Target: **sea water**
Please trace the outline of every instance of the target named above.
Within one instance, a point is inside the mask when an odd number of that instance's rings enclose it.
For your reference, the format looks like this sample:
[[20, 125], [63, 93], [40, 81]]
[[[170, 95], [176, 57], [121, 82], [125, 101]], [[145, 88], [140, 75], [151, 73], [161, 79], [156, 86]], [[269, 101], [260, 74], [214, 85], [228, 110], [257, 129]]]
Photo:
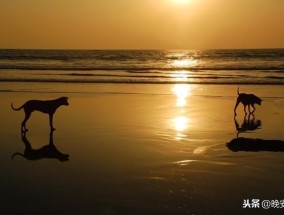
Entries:
[[0, 82], [40, 82], [85, 83], [143, 83], [159, 84], [168, 83], [172, 84], [177, 83], [223, 84], [271, 84], [284, 85], [284, 49], [259, 49], [231, 50], [226, 50], [0, 50]]

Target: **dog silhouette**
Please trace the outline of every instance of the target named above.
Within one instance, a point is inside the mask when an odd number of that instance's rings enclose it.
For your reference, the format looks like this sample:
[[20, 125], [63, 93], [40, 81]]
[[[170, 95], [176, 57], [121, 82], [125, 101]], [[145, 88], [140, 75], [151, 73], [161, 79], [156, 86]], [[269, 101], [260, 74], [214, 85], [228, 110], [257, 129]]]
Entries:
[[49, 114], [49, 118], [50, 128], [51, 130], [55, 130], [55, 128], [53, 126], [53, 116], [56, 111], [59, 107], [63, 105], [67, 106], [69, 105], [68, 101], [68, 97], [62, 97], [54, 100], [48, 100], [44, 101], [40, 100], [30, 100], [25, 103], [20, 107], [19, 108], [15, 108], [12, 102], [11, 106], [13, 110], [18, 111], [22, 109], [24, 109], [25, 115], [25, 117], [21, 125], [23, 126], [21, 127], [23, 132], [28, 131], [28, 130], [26, 127], [26, 123], [30, 117], [33, 111], [39, 111], [43, 113]]
[[[234, 110], [234, 114], [237, 115], [236, 110], [240, 102], [241, 103], [244, 105], [244, 111], [247, 115], [246, 107], [248, 106], [249, 113], [253, 113], [255, 111], [255, 107], [254, 104], [262, 105], [261, 104], [262, 100], [260, 98], [253, 94], [239, 93], [239, 86], [237, 92], [238, 93], [238, 97], [236, 102]], [[253, 109], [253, 111], [250, 110], [250, 105]]]

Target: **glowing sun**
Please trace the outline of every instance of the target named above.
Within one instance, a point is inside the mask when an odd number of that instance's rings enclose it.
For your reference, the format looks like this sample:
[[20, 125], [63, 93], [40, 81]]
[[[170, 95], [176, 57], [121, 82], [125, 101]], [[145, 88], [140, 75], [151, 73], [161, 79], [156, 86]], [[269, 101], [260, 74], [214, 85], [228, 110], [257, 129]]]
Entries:
[[176, 3], [179, 4], [185, 4], [191, 2], [191, 0], [172, 0]]

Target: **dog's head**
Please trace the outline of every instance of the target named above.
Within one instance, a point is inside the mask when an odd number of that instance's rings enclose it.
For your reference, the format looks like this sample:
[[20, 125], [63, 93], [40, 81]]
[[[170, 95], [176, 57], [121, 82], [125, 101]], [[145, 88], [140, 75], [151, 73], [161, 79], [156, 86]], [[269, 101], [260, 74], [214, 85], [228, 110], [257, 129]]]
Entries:
[[60, 104], [63, 105], [68, 106], [69, 105], [68, 100], [70, 98], [66, 97], [61, 97], [60, 99], [59, 97]]
[[64, 161], [68, 161], [69, 159], [69, 154], [61, 154], [61, 155], [57, 157], [59, 161], [64, 162]]
[[256, 104], [261, 105], [262, 99], [261, 99], [257, 97], [256, 102]]

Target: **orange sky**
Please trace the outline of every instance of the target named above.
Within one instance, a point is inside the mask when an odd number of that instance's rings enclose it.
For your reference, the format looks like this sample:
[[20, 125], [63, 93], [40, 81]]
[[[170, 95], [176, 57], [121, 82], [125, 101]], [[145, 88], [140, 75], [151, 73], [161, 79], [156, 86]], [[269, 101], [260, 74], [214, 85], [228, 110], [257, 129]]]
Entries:
[[197, 49], [224, 48], [284, 48], [284, 0], [192, 0], [185, 4], [177, 3], [177, 0], [49, 0], [0, 0], [0, 48], [36, 48], [59, 49], [180, 49], [184, 48]]

